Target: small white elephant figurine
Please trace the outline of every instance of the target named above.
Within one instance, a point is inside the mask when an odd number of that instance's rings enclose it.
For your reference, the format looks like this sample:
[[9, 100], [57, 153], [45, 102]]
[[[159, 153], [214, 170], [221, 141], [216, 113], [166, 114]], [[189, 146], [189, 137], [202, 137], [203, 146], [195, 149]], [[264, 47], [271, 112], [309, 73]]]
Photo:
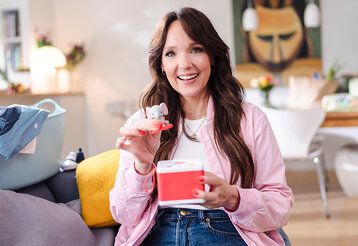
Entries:
[[146, 110], [147, 117], [150, 119], [157, 119], [161, 121], [166, 124], [169, 122], [165, 120], [165, 116], [168, 115], [168, 109], [166, 104], [164, 103], [159, 104], [161, 105], [154, 105], [151, 107], [147, 107]]

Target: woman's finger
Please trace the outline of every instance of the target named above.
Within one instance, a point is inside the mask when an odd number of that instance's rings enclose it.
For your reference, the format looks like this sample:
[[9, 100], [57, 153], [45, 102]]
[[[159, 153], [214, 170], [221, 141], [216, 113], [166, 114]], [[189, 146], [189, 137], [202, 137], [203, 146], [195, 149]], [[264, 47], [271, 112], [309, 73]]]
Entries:
[[120, 134], [123, 136], [128, 136], [126, 137], [132, 136], [132, 137], [136, 136], [138, 137], [146, 135], [146, 132], [150, 132], [152, 134], [158, 133], [160, 131], [162, 124], [162, 122], [158, 120], [148, 119], [144, 119], [140, 122], [139, 122], [135, 128], [131, 128], [121, 127], [120, 130]]
[[151, 119], [144, 119], [140, 121], [136, 127], [136, 129], [144, 131], [159, 131], [161, 128], [163, 123], [159, 120]]
[[136, 137], [134, 136], [138, 137], [146, 135], [144, 134], [146, 133], [139, 130], [131, 128], [129, 128], [121, 127], [120, 130], [120, 135], [124, 137]]
[[131, 142], [131, 137], [127, 138], [129, 137], [121, 137], [117, 139], [116, 143], [116, 147], [119, 149], [127, 150], [127, 148], [129, 144], [130, 140]]
[[211, 173], [212, 172], [205, 171], [205, 175], [202, 178], [203, 181], [201, 182], [207, 184], [211, 186], [218, 186], [223, 183], [222, 182], [223, 180], [219, 177]]
[[195, 197], [199, 198], [204, 199], [206, 203], [209, 203], [216, 200], [217, 198], [217, 194], [213, 192], [207, 192], [197, 189], [193, 193]]

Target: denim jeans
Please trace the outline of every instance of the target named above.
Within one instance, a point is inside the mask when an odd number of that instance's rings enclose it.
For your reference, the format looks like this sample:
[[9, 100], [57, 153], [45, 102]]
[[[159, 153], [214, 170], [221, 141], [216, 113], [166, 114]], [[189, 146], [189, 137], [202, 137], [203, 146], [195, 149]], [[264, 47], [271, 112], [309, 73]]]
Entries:
[[214, 245], [227, 246], [235, 245], [240, 246], [247, 245], [238, 233], [226, 213], [221, 210], [207, 210], [185, 209], [167, 208], [159, 210], [156, 223], [142, 245], [148, 246], [169, 245], [183, 246], [206, 245]]
[[280, 235], [283, 239], [285, 243], [285, 246], [291, 246], [290, 240], [289, 239], [287, 235], [283, 229], [281, 228], [280, 228], [277, 230]]
[[[187, 209], [167, 208], [165, 209], [160, 209], [156, 218], [156, 222], [150, 233], [142, 244], [145, 246], [171, 245], [181, 246], [182, 245], [219, 245], [231, 245], [247, 245], [238, 233], [226, 213], [221, 210], [203, 210]], [[282, 228], [277, 230], [284, 240], [286, 246], [291, 246], [290, 242], [286, 234]]]

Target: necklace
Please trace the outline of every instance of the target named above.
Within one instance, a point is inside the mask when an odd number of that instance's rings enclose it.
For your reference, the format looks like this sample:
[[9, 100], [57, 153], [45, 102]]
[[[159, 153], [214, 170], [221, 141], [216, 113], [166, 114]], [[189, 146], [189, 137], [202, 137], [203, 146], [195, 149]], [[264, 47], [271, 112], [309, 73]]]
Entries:
[[189, 133], [189, 139], [195, 142], [200, 142], [200, 141], [197, 136], [197, 133], [198, 131], [201, 127], [205, 121], [206, 119], [206, 115], [203, 120], [201, 122], [197, 129], [194, 131], [191, 129], [187, 123], [186, 121], [185, 124], [187, 128], [191, 133], [190, 135]]

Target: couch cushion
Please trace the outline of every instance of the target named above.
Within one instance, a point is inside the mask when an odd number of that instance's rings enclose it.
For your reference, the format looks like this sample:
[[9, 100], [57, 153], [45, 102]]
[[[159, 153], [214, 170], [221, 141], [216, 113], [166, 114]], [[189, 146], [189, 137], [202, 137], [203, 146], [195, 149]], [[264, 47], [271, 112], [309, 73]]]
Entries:
[[22, 194], [11, 191], [0, 190], [0, 245], [29, 245], [44, 246], [51, 245], [55, 246], [66, 245], [70, 245], [87, 246], [94, 245], [93, 235], [80, 216], [75, 212], [63, 204], [58, 204], [36, 197], [26, 194]]
[[46, 180], [46, 183], [51, 191], [57, 202], [65, 203], [79, 198], [79, 195], [77, 187], [76, 178], [76, 173], [74, 170], [70, 170], [72, 171], [59, 172], [54, 176], [49, 179]]
[[[92, 228], [90, 229], [93, 235], [95, 243], [95, 245], [102, 246], [113, 246], [114, 244], [115, 238], [118, 231], [119, 226], [109, 226], [107, 227], [102, 227]], [[76, 212], [76, 213], [81, 214], [81, 207], [80, 200], [78, 199], [66, 203], [67, 206]]]
[[95, 243], [95, 245], [102, 246], [113, 246], [115, 241], [115, 238], [117, 234], [118, 230], [118, 226], [109, 226], [111, 227], [92, 228], [91, 227], [91, 231], [94, 237]]
[[43, 181], [30, 186], [29, 186], [16, 190], [17, 193], [23, 193], [38, 197], [49, 201], [56, 202], [56, 200], [53, 194], [47, 185], [46, 182]]
[[109, 200], [109, 191], [113, 188], [119, 160], [119, 150], [114, 149], [86, 159], [79, 164], [76, 170], [76, 176], [82, 210], [82, 216], [87, 225], [91, 227], [99, 227], [115, 225], [116, 224], [111, 215], [109, 208], [110, 207]]

